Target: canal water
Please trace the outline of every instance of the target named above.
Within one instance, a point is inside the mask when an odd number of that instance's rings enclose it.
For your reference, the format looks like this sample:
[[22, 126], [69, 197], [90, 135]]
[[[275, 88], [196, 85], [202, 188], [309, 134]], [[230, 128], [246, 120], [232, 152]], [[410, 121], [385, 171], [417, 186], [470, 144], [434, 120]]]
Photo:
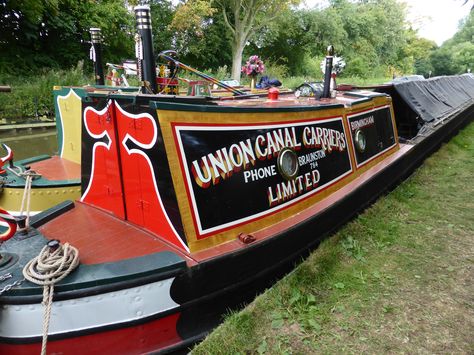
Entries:
[[[19, 160], [32, 157], [43, 154], [54, 155], [58, 153], [58, 147], [55, 128], [51, 128], [45, 129], [41, 128], [29, 129], [31, 130], [26, 129], [16, 130], [0, 131], [0, 143], [4, 143], [12, 149], [14, 154], [14, 160]], [[0, 157], [6, 154], [5, 150], [0, 146]]]

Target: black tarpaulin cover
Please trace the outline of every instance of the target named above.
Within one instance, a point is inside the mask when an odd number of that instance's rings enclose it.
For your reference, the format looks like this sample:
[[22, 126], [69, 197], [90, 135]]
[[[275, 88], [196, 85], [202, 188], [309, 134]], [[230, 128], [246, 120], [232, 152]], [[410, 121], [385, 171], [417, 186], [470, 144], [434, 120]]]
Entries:
[[438, 77], [426, 80], [406, 81], [393, 84], [395, 89], [406, 103], [426, 122], [432, 122], [442, 119], [456, 111], [458, 109], [468, 104], [474, 100], [474, 75], [470, 74], [459, 75], [461, 76]]

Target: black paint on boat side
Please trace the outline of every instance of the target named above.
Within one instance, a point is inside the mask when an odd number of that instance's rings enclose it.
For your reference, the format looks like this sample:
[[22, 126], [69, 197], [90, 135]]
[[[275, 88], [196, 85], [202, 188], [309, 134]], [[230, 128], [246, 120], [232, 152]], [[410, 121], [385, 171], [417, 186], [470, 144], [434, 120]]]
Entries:
[[[236, 305], [245, 304], [287, 273], [325, 238], [350, 220], [383, 194], [392, 189], [409, 176], [426, 158], [440, 147], [442, 143], [452, 137], [463, 127], [474, 119], [474, 104], [436, 129], [433, 134], [420, 140], [407, 154], [336, 203], [319, 214], [266, 241], [248, 247], [240, 251], [199, 264], [174, 280], [171, 289], [171, 297], [183, 306], [178, 324], [178, 332], [183, 339], [198, 337], [199, 331], [203, 337], [209, 332], [201, 324], [218, 325], [224, 313], [233, 308], [225, 306], [229, 303]], [[204, 300], [203, 305], [197, 300]]]

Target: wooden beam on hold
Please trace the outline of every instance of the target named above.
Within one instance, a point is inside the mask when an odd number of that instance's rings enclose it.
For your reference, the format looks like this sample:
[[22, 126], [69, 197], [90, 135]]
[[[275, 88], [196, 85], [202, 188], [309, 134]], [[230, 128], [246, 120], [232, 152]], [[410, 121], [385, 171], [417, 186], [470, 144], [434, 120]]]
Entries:
[[0, 92], [11, 92], [11, 87], [9, 86], [0, 86]]

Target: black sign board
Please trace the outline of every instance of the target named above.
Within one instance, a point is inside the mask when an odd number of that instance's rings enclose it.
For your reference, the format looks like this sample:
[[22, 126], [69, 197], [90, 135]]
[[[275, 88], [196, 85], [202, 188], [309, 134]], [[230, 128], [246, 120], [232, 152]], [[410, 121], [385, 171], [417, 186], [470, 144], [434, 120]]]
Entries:
[[[395, 135], [392, 123], [390, 108], [389, 106], [382, 106], [366, 111], [348, 116], [354, 148], [356, 155], [357, 167], [361, 166], [383, 153], [395, 145]], [[357, 147], [356, 138], [357, 131], [361, 131], [365, 135], [366, 146], [364, 150], [362, 151]]]
[[[199, 239], [234, 226], [258, 219], [276, 211], [283, 209], [322, 190], [350, 173], [352, 169], [342, 117], [281, 124], [274, 123], [254, 125], [173, 125], [187, 188], [189, 201], [197, 229]], [[299, 170], [294, 178], [287, 180], [280, 174], [277, 162], [279, 154], [286, 146], [295, 152]]]

